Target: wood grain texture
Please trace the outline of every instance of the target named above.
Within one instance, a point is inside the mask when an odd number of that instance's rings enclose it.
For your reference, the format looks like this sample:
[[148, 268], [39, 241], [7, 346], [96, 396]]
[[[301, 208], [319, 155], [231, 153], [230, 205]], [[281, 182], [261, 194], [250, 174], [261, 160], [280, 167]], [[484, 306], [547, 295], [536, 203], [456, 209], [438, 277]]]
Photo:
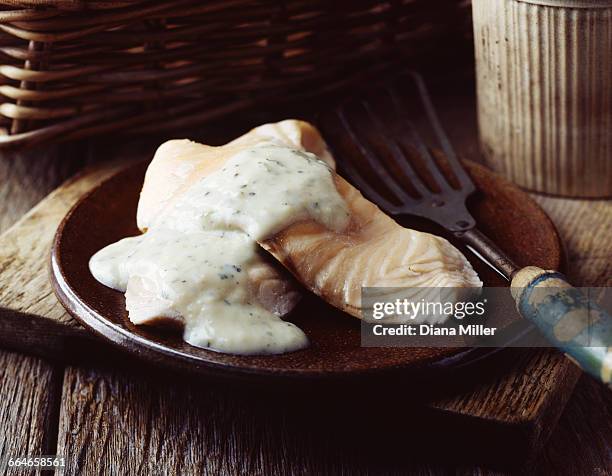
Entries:
[[[0, 356], [0, 460], [3, 464], [6, 458], [32, 455], [55, 454], [57, 418], [63, 373], [61, 367], [34, 357], [16, 354], [2, 350]], [[36, 159], [31, 154], [13, 155], [3, 154], [0, 158], [0, 231], [4, 231], [45, 195], [74, 172], [76, 164], [67, 160], [57, 165], [57, 150]], [[24, 474], [23, 469], [11, 468], [2, 468], [6, 475]], [[0, 251], [0, 268], [7, 265]]]
[[70, 208], [81, 195], [126, 164], [122, 162], [101, 165], [93, 168], [90, 172], [80, 179], [78, 177], [68, 182], [43, 200], [1, 237], [0, 258], [0, 284], [0, 303], [10, 303], [10, 311], [35, 316], [43, 316], [47, 319], [69, 326], [79, 326], [58, 304], [48, 280], [47, 272], [49, 247], [58, 224]]
[[[124, 154], [132, 160], [137, 160], [152, 152], [145, 142], [136, 146], [115, 144], [86, 148], [75, 145], [56, 149], [51, 153], [46, 153], [41, 160], [34, 156], [13, 156], [0, 163], [7, 185], [6, 189], [0, 189], [7, 199], [3, 201], [9, 208], [3, 216], [23, 215], [13, 226], [0, 236], [0, 344], [7, 349], [22, 350], [27, 347], [44, 356], [58, 356], [68, 348], [72, 338], [89, 339], [89, 335], [57, 302], [48, 279], [48, 260], [50, 245], [59, 222], [82, 194], [120, 168], [127, 165], [130, 160], [103, 161], [108, 155], [116, 157]], [[73, 177], [26, 213], [27, 209], [69, 177]], [[90, 164], [91, 169], [87, 176], [74, 176], [75, 172]], [[12, 210], [20, 204], [22, 210]], [[13, 194], [20, 199], [10, 199]]]
[[[576, 379], [575, 369], [570, 365], [562, 365], [559, 371], [554, 370], [559, 365], [560, 355], [556, 350], [524, 349], [515, 349], [514, 355], [517, 360], [516, 365], [494, 379], [475, 389], [441, 400], [436, 404], [441, 408], [452, 410], [461, 409], [462, 412], [479, 418], [492, 419], [496, 418], [511, 423], [520, 423], [541, 425], [549, 422], [540, 422], [537, 416], [544, 415], [546, 410], [551, 404], [551, 383], [554, 387], [555, 394], [559, 397], [563, 394], [563, 386], [572, 386]], [[556, 384], [550, 381], [550, 373], [555, 373]], [[505, 405], [496, 405], [493, 401], [503, 401]], [[537, 428], [537, 437], [541, 436], [542, 428]]]
[[[163, 384], [136, 375], [80, 368], [68, 368], [65, 375], [58, 452], [68, 457], [67, 474], [156, 474], [288, 474], [289, 466], [315, 475], [312, 469], [320, 464], [293, 441], [287, 439], [287, 431], [282, 422], [285, 412], [261, 402], [229, 394], [227, 390], [185, 383]], [[270, 458], [271, 455], [280, 455], [288, 451], [284, 458]], [[336, 469], [341, 469], [343, 461], [336, 462]]]
[[[56, 440], [57, 413], [61, 391], [63, 369], [33, 357], [2, 351], [0, 355], [0, 429], [0, 467], [8, 457], [15, 457], [49, 455], [56, 453]], [[21, 468], [8, 468], [6, 474], [25, 474]]]
[[612, 473], [612, 393], [606, 386], [584, 375], [579, 382], [575, 391], [547, 446], [541, 454], [535, 466], [537, 474], [588, 476], [604, 476]]
[[215, 387], [203, 383], [167, 380], [148, 375], [70, 367], [66, 370], [57, 453], [67, 456], [66, 474], [226, 474], [230, 475], [409, 474], [441, 474], [464, 467], [466, 474], [472, 473], [474, 467], [460, 459], [456, 461], [447, 451], [442, 457], [438, 443], [427, 448], [423, 443], [444, 440], [453, 445], [452, 435], [421, 426], [418, 416], [396, 400], [365, 410], [363, 397], [318, 396], [318, 404], [309, 399]]
[[[612, 285], [612, 219], [612, 200], [574, 200], [543, 196], [532, 195], [552, 219], [565, 245], [568, 262], [568, 278], [575, 286], [599, 286], [604, 287]], [[583, 229], [581, 233], [576, 232]]]
[[[60, 421], [59, 453], [68, 455], [67, 474], [113, 473], [118, 474], [242, 474], [249, 475], [294, 474], [367, 474], [374, 464], [380, 473], [401, 474], [428, 474], [428, 464], [407, 458], [389, 458], [389, 454], [369, 454], [362, 449], [370, 445], [369, 437], [364, 435], [365, 425], [360, 429], [354, 424], [349, 428], [337, 426], [347, 416], [333, 401], [327, 400], [323, 405], [309, 406], [303, 401], [281, 400], [278, 395], [250, 394], [195, 383], [161, 381], [156, 382], [150, 377], [84, 368], [67, 368], [64, 385], [65, 393]], [[348, 434], [352, 431], [364, 438], [361, 443]], [[373, 445], [387, 438], [374, 438]], [[332, 409], [341, 414], [331, 415]]]
[[[144, 373], [139, 374], [85, 367], [69, 367], [65, 374], [58, 453], [68, 456], [66, 474], [227, 474], [231, 475], [306, 474], [537, 474], [576, 475], [608, 474], [612, 400], [604, 388], [586, 377], [583, 381], [584, 393], [570, 401], [570, 408], [563, 418], [563, 426], [534, 461], [518, 467], [499, 466], [499, 461], [482, 465], [468, 462], [477, 452], [476, 462], [487, 457], [475, 433], [468, 443], [475, 448], [469, 455], [452, 455], [452, 448], [459, 444], [452, 433], [421, 427], [418, 416], [409, 411], [409, 405], [390, 401], [364, 409], [365, 397], [356, 396], [343, 400], [328, 396], [314, 405], [311, 400], [215, 387], [204, 383], [170, 379]], [[438, 443], [427, 449], [422, 444], [433, 440]], [[567, 445], [571, 445], [570, 456], [563, 453]], [[522, 383], [516, 380], [515, 389]]]

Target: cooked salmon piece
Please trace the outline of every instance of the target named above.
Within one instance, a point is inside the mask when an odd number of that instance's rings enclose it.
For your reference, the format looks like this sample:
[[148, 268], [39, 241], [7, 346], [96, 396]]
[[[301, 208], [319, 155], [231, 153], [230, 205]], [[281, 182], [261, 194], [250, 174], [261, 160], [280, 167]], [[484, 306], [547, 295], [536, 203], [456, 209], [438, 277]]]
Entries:
[[[313, 219], [299, 219], [273, 235], [259, 241], [260, 245], [288, 269], [305, 287], [336, 307], [356, 317], [363, 317], [361, 293], [363, 287], [440, 288], [479, 288], [482, 284], [475, 271], [461, 252], [443, 238], [402, 227], [362, 195], [359, 191], [330, 169], [335, 187], [348, 206], [350, 217], [348, 225], [341, 231], [332, 231]], [[290, 120], [261, 126], [225, 145], [217, 147], [203, 145], [188, 141], [170, 141], [160, 146], [147, 172], [138, 208], [138, 225], [144, 232], [156, 218], [191, 186], [218, 170], [233, 156], [261, 142], [270, 140], [312, 153], [333, 167], [334, 162], [323, 139], [313, 126], [302, 121]], [[267, 302], [278, 300], [283, 293], [278, 290], [287, 284], [279, 274], [276, 286], [272, 285]]]
[[[215, 152], [218, 148], [206, 146], [186, 139], [167, 141], [159, 147], [146, 173], [145, 184], [142, 189], [137, 214], [137, 222], [140, 229], [145, 233], [150, 224], [171, 201], [195, 180], [201, 180], [214, 171], [222, 164], [225, 156], [218, 156]], [[257, 301], [266, 309], [276, 315], [283, 316], [289, 313], [301, 299], [301, 293], [292, 277], [269, 257], [263, 256], [260, 262], [249, 268], [249, 277], [252, 293]], [[329, 150], [316, 129], [309, 124], [299, 121], [288, 120], [273, 124], [265, 124], [225, 146], [226, 151], [239, 151], [255, 143], [272, 139], [277, 140], [299, 149], [311, 151], [334, 169], [335, 164]], [[161, 296], [154, 283], [141, 276], [135, 275], [128, 282], [126, 290], [126, 306], [132, 323], [169, 327], [180, 327], [183, 321], [173, 308], [174, 304], [171, 300]]]
[[300, 120], [286, 120], [278, 123], [262, 125], [220, 148], [205, 145], [186, 139], [170, 140], [159, 146], [147, 170], [137, 210], [137, 223], [142, 232], [146, 230], [154, 219], [177, 194], [183, 192], [191, 185], [217, 170], [232, 155], [262, 141], [275, 140], [292, 147], [313, 153], [333, 169], [335, 169], [335, 162], [326, 144], [314, 126]]

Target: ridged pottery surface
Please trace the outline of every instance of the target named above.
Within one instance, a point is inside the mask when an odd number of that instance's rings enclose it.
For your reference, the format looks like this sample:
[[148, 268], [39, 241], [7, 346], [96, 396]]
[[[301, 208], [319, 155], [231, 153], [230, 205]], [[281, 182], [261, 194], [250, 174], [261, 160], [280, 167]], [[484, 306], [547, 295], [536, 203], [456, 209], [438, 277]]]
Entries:
[[600, 197], [612, 196], [612, 1], [514, 0], [473, 0], [473, 10], [478, 91], [479, 121], [482, 147], [490, 166], [525, 188], [537, 191], [567, 196]]

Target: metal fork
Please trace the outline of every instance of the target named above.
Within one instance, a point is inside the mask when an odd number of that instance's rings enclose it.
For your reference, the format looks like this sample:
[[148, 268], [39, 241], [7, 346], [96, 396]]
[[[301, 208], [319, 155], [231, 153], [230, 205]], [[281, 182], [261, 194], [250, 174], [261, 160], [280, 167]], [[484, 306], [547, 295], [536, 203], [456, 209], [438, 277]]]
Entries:
[[[459, 186], [454, 188], [414, 125], [407, 117], [401, 98], [393, 87], [386, 88], [396, 121], [389, 122], [366, 100], [360, 101], [370, 128], [383, 138], [388, 153], [382, 156], [369, 141], [361, 137], [353, 123], [346, 104], [335, 110], [339, 121], [350, 140], [356, 147], [374, 175], [387, 189], [385, 194], [369, 180], [370, 175], [363, 174], [349, 161], [342, 162], [343, 169], [349, 179], [369, 198], [379, 205], [384, 211], [393, 216], [414, 215], [426, 218], [443, 227], [465, 243], [470, 250], [510, 281], [512, 294], [521, 315], [535, 323], [551, 343], [565, 351], [585, 370], [606, 383], [610, 383], [612, 375], [612, 320], [606, 312], [569, 284], [564, 276], [556, 271], [530, 266], [521, 269], [494, 243], [476, 228], [476, 222], [466, 206], [466, 200], [477, 188], [459, 160], [438, 118], [422, 77], [416, 73], [410, 73], [427, 120], [444, 154], [447, 163]], [[419, 174], [402, 146], [407, 139], [417, 152], [422, 166], [439, 191], [433, 191]], [[409, 193], [395, 174], [391, 172], [392, 166], [401, 170], [418, 196]], [[569, 323], [577, 327], [569, 338], [559, 336], [568, 334], [561, 329]]]

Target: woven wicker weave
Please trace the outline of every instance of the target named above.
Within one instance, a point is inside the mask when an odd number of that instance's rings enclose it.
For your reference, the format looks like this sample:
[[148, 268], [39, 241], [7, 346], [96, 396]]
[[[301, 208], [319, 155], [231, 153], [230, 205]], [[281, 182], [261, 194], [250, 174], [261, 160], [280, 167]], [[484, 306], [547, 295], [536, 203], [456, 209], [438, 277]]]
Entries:
[[305, 99], [342, 86], [365, 75], [408, 60], [439, 42], [430, 41], [456, 34], [467, 15], [467, 2], [456, 0], [361, 0], [339, 1], [311, 0], [211, 0], [207, 1], [83, 0], [0, 0], [0, 125], [5, 131], [0, 137], [0, 147], [18, 147], [101, 134], [113, 131], [124, 133], [144, 133], [189, 126], [270, 100]]

